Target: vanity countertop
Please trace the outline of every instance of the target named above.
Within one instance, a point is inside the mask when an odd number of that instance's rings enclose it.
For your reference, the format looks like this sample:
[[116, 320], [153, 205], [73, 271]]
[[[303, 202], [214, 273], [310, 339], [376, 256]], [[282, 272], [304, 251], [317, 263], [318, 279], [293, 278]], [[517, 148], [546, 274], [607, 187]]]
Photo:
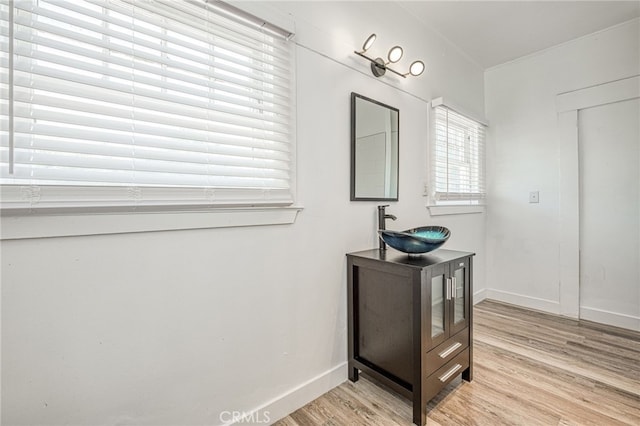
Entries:
[[474, 256], [476, 253], [444, 249], [439, 249], [419, 256], [411, 257], [407, 254], [393, 249], [381, 250], [379, 248], [349, 253], [346, 255], [356, 257], [380, 261], [384, 261], [421, 269], [433, 265], [458, 259], [463, 257]]

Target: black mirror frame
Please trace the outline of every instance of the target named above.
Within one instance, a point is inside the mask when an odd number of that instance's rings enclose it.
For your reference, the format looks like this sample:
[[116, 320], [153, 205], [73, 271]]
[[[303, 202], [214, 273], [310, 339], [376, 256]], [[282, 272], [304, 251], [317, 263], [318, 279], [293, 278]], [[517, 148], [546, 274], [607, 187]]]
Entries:
[[[399, 109], [351, 91], [351, 161], [350, 184], [350, 201], [399, 201], [399, 158], [400, 124]], [[358, 197], [355, 192], [356, 178], [356, 108], [356, 99], [359, 98], [376, 104], [393, 111], [396, 111], [398, 123], [398, 155], [396, 167], [396, 196], [387, 198], [383, 197]]]

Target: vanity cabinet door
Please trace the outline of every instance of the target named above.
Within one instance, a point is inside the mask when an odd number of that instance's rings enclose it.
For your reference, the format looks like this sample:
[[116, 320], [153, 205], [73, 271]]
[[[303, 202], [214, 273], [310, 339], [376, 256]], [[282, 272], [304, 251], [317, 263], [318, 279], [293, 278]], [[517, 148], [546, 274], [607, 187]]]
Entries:
[[451, 335], [455, 334], [469, 326], [470, 292], [470, 258], [465, 258], [454, 261], [449, 264], [451, 281], [451, 298], [450, 302], [451, 308], [450, 316], [451, 322]]
[[427, 337], [427, 349], [433, 348], [446, 340], [450, 334], [449, 328], [450, 308], [448, 298], [450, 297], [449, 290], [449, 269], [447, 264], [440, 264], [428, 269], [425, 278], [427, 282], [427, 295], [428, 305], [423, 308], [426, 309], [427, 324], [425, 324]]

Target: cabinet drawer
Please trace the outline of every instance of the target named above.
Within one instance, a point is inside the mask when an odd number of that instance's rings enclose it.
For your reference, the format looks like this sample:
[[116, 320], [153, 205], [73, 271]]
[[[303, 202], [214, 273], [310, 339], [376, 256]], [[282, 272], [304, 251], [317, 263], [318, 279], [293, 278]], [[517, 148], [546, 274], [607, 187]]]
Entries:
[[427, 353], [425, 361], [426, 376], [431, 374], [469, 346], [469, 328], [466, 328], [450, 338]]
[[442, 388], [469, 367], [469, 350], [468, 347], [426, 379], [426, 385], [423, 389], [427, 400], [431, 400]]

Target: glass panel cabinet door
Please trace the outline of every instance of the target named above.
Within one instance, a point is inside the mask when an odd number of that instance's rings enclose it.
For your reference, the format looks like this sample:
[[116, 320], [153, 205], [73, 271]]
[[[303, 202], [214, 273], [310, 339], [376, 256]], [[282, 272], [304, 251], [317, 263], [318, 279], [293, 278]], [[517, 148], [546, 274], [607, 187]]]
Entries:
[[439, 336], [444, 333], [444, 325], [445, 317], [444, 319], [445, 307], [444, 282], [444, 275], [439, 275], [432, 277], [431, 286], [431, 298], [432, 303], [431, 310], [431, 335], [432, 339]]
[[447, 268], [443, 265], [438, 265], [431, 270], [429, 277], [431, 306], [430, 307], [430, 321], [431, 325], [430, 330], [430, 346], [433, 347], [445, 341], [449, 334], [449, 317], [450, 313], [448, 303], [447, 285], [448, 279]]
[[465, 327], [467, 323], [467, 318], [468, 314], [467, 309], [467, 299], [468, 291], [467, 287], [468, 265], [467, 261], [455, 261], [453, 266], [452, 281], [452, 308], [453, 332], [454, 332]]

